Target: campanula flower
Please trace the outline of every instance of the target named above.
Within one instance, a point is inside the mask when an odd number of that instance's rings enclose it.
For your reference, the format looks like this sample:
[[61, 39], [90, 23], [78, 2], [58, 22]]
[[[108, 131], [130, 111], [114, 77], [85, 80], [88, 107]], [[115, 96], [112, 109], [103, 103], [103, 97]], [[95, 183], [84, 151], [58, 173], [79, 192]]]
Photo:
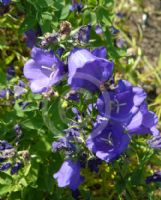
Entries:
[[78, 3], [76, 0], [72, 0], [72, 4], [69, 9], [69, 10], [73, 12], [73, 11], [77, 10], [79, 13], [81, 11], [83, 7], [82, 3]]
[[[102, 54], [102, 49], [98, 49], [97, 54], [92, 54], [89, 50], [85, 49], [75, 48], [70, 54], [68, 60], [68, 72], [69, 70], [68, 79], [68, 84], [74, 89], [84, 88], [90, 91], [94, 91], [99, 90], [101, 84], [106, 81], [111, 77], [113, 69], [113, 62], [110, 61], [104, 58], [104, 50], [103, 53], [103, 57]], [[96, 56], [99, 55], [98, 57]]]
[[14, 163], [16, 164], [12, 167], [11, 172], [12, 175], [18, 172], [22, 166], [22, 163], [20, 162], [16, 162], [18, 163]]
[[30, 87], [33, 93], [41, 93], [46, 91], [53, 85], [57, 83], [61, 80], [64, 70], [64, 64], [56, 57], [52, 51], [49, 52], [49, 51], [42, 49], [34, 47], [32, 50], [31, 54], [31, 58], [24, 66], [24, 75], [30, 82]]
[[[94, 132], [95, 130], [92, 131], [86, 142], [87, 147], [99, 158], [107, 162], [110, 162], [118, 158], [127, 148], [131, 138], [128, 134], [126, 134], [124, 129], [120, 124], [116, 123], [112, 124], [108, 124], [104, 129], [98, 129], [98, 132], [95, 136]], [[97, 127], [93, 128], [96, 129], [97, 129]]]
[[82, 183], [83, 179], [82, 175], [81, 177], [80, 174], [80, 164], [79, 162], [75, 162], [71, 160], [65, 160], [58, 172], [53, 175], [53, 177], [57, 180], [59, 188], [60, 187], [70, 186], [69, 187], [70, 189], [75, 190], [76, 190], [81, 183]]
[[134, 115], [129, 123], [126, 128], [127, 128], [127, 131], [131, 134], [146, 134], [150, 133], [155, 136], [157, 136], [159, 135], [159, 131], [156, 127], [157, 123], [158, 123], [158, 119], [155, 113], [148, 110], [148, 108], [146, 103], [143, 103], [140, 107], [138, 112]]
[[7, 90], [6, 89], [2, 89], [1, 91], [0, 89], [0, 98], [5, 98], [7, 93]]
[[90, 38], [91, 25], [89, 23], [89, 25], [81, 27], [78, 32], [78, 39], [80, 42], [87, 43], [89, 42]]
[[158, 136], [154, 136], [152, 139], [147, 141], [147, 142], [151, 148], [157, 149], [161, 149], [161, 137], [159, 134]]
[[[97, 102], [97, 106], [99, 113], [103, 116], [114, 120], [118, 122], [121, 122], [125, 124], [129, 123], [132, 118], [133, 115], [139, 110], [141, 105], [144, 101], [146, 97], [146, 93], [144, 91], [141, 87], [136, 87], [131, 85], [128, 81], [122, 80], [121, 79], [118, 83], [118, 84], [114, 90], [110, 91], [106, 91], [98, 98]], [[105, 106], [109, 107], [110, 112], [106, 112]], [[108, 98], [103, 98], [107, 96]]]
[[149, 184], [153, 182], [161, 182], [161, 172], [159, 171], [157, 172], [156, 172], [152, 175], [146, 178], [146, 183]]
[[26, 42], [27, 46], [27, 47], [32, 48], [33, 48], [36, 43], [37, 37], [37, 36], [36, 32], [31, 29], [29, 30], [27, 30], [24, 35], [24, 38]]
[[97, 35], [98, 33], [98, 35], [103, 33], [103, 29], [102, 29], [101, 25], [97, 24], [95, 27], [95, 31]]
[[0, 166], [0, 170], [3, 171], [7, 170], [8, 169], [11, 167], [11, 163], [7, 162], [9, 163], [4, 163], [4, 164]]

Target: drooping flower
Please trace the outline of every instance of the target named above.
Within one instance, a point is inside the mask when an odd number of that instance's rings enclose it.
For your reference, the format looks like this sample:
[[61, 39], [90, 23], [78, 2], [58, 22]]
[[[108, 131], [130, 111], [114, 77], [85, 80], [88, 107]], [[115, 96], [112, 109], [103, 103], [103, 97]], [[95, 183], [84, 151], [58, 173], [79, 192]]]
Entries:
[[146, 183], [149, 184], [153, 182], [161, 182], [161, 172], [159, 171], [157, 172], [156, 172], [152, 175], [147, 177], [146, 179]]
[[95, 31], [97, 35], [98, 33], [98, 35], [103, 33], [103, 29], [102, 29], [101, 25], [97, 24], [95, 27]]
[[[139, 110], [141, 105], [144, 101], [146, 97], [146, 93], [144, 91], [141, 87], [136, 87], [131, 85], [128, 81], [122, 80], [121, 79], [118, 83], [117, 87], [112, 91], [106, 91], [98, 98], [97, 102], [97, 106], [99, 113], [103, 116], [118, 122], [123, 122], [121, 123], [127, 124], [129, 123], [135, 113]], [[108, 112], [106, 112], [105, 106], [108, 107], [109, 107]]]
[[115, 123], [113, 124], [108, 124], [106, 128], [98, 130], [96, 136], [94, 133], [95, 129], [97, 129], [97, 127], [95, 127], [91, 134], [88, 138], [86, 142], [87, 147], [99, 158], [102, 160], [105, 160], [106, 162], [110, 162], [116, 159], [127, 149], [128, 145], [130, 142], [131, 137], [127, 134], [126, 133], [124, 129], [120, 124]]
[[80, 174], [80, 164], [79, 162], [75, 162], [71, 160], [65, 160], [58, 172], [53, 175], [53, 177], [57, 180], [59, 188], [60, 187], [70, 186], [69, 187], [70, 189], [75, 190], [76, 190], [81, 183], [82, 183], [83, 179], [82, 175], [81, 177]]
[[[70, 54], [68, 60], [68, 72], [69, 70], [68, 79], [68, 84], [74, 89], [84, 88], [90, 91], [94, 91], [99, 90], [101, 84], [108, 80], [111, 77], [113, 69], [113, 62], [107, 60], [100, 55], [102, 55], [102, 49], [98, 50], [97, 54], [93, 55], [89, 50], [85, 49], [83, 49], [75, 48]], [[104, 57], [104, 51], [103, 53], [103, 57]], [[97, 57], [98, 54], [100, 57]]]
[[51, 52], [38, 48], [34, 47], [32, 50], [31, 54], [31, 58], [24, 66], [24, 75], [30, 82], [30, 87], [33, 93], [41, 93], [46, 91], [53, 85], [57, 83], [61, 80], [64, 70], [64, 64], [55, 56], [53, 52], [49, 51]]

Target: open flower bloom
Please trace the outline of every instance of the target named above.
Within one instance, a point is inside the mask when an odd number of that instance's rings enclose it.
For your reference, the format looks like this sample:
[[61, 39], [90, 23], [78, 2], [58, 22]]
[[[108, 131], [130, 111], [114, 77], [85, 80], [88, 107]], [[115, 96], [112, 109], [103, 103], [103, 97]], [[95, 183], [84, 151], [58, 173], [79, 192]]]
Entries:
[[[119, 124], [113, 123], [115, 124], [108, 124], [106, 128], [102, 130], [96, 135], [95, 136], [92, 132], [91, 134], [88, 138], [86, 142], [87, 147], [99, 158], [102, 160], [104, 160], [107, 162], [113, 161], [113, 160], [118, 158], [126, 149], [127, 148], [129, 143], [130, 143], [130, 136], [127, 134], [125, 132], [122, 126]], [[94, 129], [97, 128], [96, 126]]]
[[[108, 94], [104, 94], [99, 97], [97, 101], [97, 106], [98, 110], [101, 115], [110, 119], [112, 119], [118, 122], [121, 122], [125, 124], [128, 124], [132, 118], [135, 113], [139, 110], [141, 105], [144, 101], [146, 97], [146, 94], [142, 88], [132, 86], [129, 82], [124, 80], [120, 80], [118, 83], [117, 87], [112, 91], [108, 91], [104, 92]], [[107, 113], [106, 114], [105, 107], [106, 106], [108, 106], [110, 111]], [[110, 98], [105, 98], [108, 96]]]
[[140, 107], [139, 111], [135, 114], [130, 122], [127, 126], [126, 128], [127, 128], [128, 133], [133, 134], [146, 134], [150, 133], [154, 136], [158, 136], [159, 135], [159, 131], [156, 127], [157, 123], [158, 123], [158, 119], [155, 113], [148, 110], [147, 104], [145, 103], [143, 103]]
[[113, 68], [113, 62], [109, 61], [110, 60], [105, 59], [105, 48], [100, 48], [92, 54], [89, 50], [85, 49], [75, 48], [70, 54], [68, 60], [68, 69], [69, 73], [68, 77], [68, 84], [74, 89], [84, 88], [90, 91], [94, 91], [99, 90], [101, 84], [102, 84], [110, 78], [112, 74]]
[[31, 52], [31, 58], [24, 66], [24, 75], [30, 82], [30, 87], [33, 93], [39, 93], [47, 91], [51, 86], [55, 84], [59, 81], [61, 80], [64, 70], [64, 64], [55, 56], [53, 52], [49, 51], [51, 52], [38, 48], [34, 47]]
[[61, 187], [69, 186], [70, 189], [75, 190], [76, 190], [81, 183], [82, 183], [83, 179], [82, 175], [81, 177], [80, 174], [80, 164], [79, 162], [75, 162], [71, 160], [65, 160], [58, 172], [53, 175], [56, 180], [57, 180], [59, 188], [60, 187]]

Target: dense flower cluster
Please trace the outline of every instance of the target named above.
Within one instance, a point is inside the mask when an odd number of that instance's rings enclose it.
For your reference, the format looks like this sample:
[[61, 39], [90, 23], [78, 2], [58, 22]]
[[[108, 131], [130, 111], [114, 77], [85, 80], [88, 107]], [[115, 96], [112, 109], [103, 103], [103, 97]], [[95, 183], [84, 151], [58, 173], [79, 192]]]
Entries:
[[[40, 93], [47, 91], [61, 80], [65, 71], [67, 72], [67, 83], [75, 93], [72, 93], [78, 97], [69, 99], [79, 103], [79, 95], [77, 95], [81, 89], [85, 89], [93, 94], [99, 94], [97, 101], [93, 104], [87, 105], [87, 111], [81, 112], [76, 108], [72, 108], [74, 115], [74, 121], [67, 125], [70, 127], [64, 131], [64, 136], [58, 140], [53, 142], [52, 146], [53, 152], [64, 151], [65, 155], [65, 160], [58, 172], [54, 173], [54, 177], [57, 181], [59, 187], [63, 187], [67, 186], [74, 191], [77, 191], [78, 186], [83, 182], [84, 178], [81, 174], [81, 168], [88, 168], [93, 171], [98, 172], [100, 163], [104, 161], [111, 162], [117, 159], [127, 148], [134, 134], [150, 134], [158, 138], [159, 132], [156, 127], [158, 120], [154, 112], [149, 111], [146, 101], [146, 92], [140, 87], [134, 86], [126, 80], [120, 80], [111, 87], [110, 86], [111, 82], [110, 81], [113, 75], [113, 62], [106, 59], [107, 56], [106, 47], [100, 47], [93, 50], [82, 48], [74, 48], [70, 53], [67, 60], [67, 70], [65, 70], [65, 66], [63, 62], [58, 59], [53, 52], [34, 47], [31, 53], [32, 60], [31, 58], [24, 66], [24, 75], [30, 82], [31, 90], [35, 93]], [[90, 134], [79, 125], [82, 123], [82, 116], [88, 115], [89, 119], [93, 109], [97, 110], [98, 115], [92, 123], [93, 127]], [[112, 29], [115, 33], [117, 31]]]
[[11, 172], [10, 170], [11, 175], [12, 175], [18, 172], [21, 167], [22, 167], [22, 163], [19, 161], [14, 163], [14, 165], [11, 161], [11, 158], [15, 156], [16, 155], [16, 151], [14, 147], [11, 144], [4, 140], [0, 140], [0, 163], [1, 163], [0, 167], [0, 171], [5, 171], [11, 168]]

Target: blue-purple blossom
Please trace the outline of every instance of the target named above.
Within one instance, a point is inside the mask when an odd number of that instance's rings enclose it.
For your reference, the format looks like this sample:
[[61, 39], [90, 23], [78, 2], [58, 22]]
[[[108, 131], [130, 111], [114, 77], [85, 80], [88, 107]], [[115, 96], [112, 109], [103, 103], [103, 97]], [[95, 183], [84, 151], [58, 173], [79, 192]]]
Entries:
[[161, 149], [161, 137], [159, 134], [158, 136], [154, 136], [152, 139], [147, 141], [147, 142], [151, 148], [157, 149]]
[[83, 178], [84, 177], [80, 176], [80, 164], [81, 163], [70, 160], [65, 160], [58, 172], [53, 175], [53, 177], [57, 180], [59, 188], [60, 187], [70, 186], [69, 187], [70, 189], [75, 190], [77, 189], [79, 185], [83, 182]]
[[14, 66], [12, 65], [10, 65], [7, 69], [6, 75], [8, 80], [9, 80], [13, 77], [14, 77], [16, 73], [15, 72]]
[[2, 89], [1, 91], [0, 89], [0, 98], [5, 98], [7, 93], [7, 90], [6, 89]]
[[72, 4], [69, 9], [69, 10], [73, 12], [73, 11], [77, 10], [79, 13], [81, 11], [83, 7], [82, 3], [78, 3], [76, 0], [72, 0]]
[[89, 25], [81, 27], [78, 32], [78, 39], [80, 42], [87, 43], [89, 42], [90, 38], [91, 25], [89, 23]]
[[108, 80], [111, 77], [113, 69], [113, 62], [109, 61], [104, 58], [104, 50], [103, 52], [101, 48], [97, 51], [97, 55], [93, 55], [89, 50], [85, 49], [75, 48], [70, 54], [68, 60], [68, 72], [69, 70], [68, 79], [68, 84], [74, 89], [84, 88], [90, 91], [94, 91], [99, 90], [101, 84]]
[[9, 163], [4, 163], [4, 164], [0, 166], [0, 170], [3, 171], [7, 170], [8, 169], [11, 167], [11, 163], [7, 162]]
[[116, 45], [118, 48], [122, 48], [124, 45], [125, 41], [121, 38], [117, 38], [115, 41]]
[[120, 31], [113, 26], [112, 25], [109, 29], [113, 35], [115, 35], [119, 33]]
[[16, 124], [13, 128], [13, 129], [15, 132], [17, 137], [20, 137], [22, 134], [22, 129], [20, 125], [18, 124]]
[[4, 5], [8, 5], [11, 1], [12, 0], [0, 0], [0, 2], [4, 4]]
[[23, 81], [19, 80], [18, 84], [14, 86], [14, 96], [17, 97], [21, 96], [23, 94], [27, 91], [25, 88], [25, 83]]
[[27, 30], [24, 35], [27, 46], [27, 47], [31, 48], [34, 47], [35, 43], [36, 45], [37, 36], [36, 32], [31, 29], [29, 30]]
[[52, 144], [52, 148], [53, 152], [56, 152], [61, 150], [74, 151], [75, 149], [74, 145], [71, 143], [67, 137], [63, 137], [58, 140], [53, 142]]
[[125, 16], [125, 14], [121, 12], [117, 12], [116, 15], [118, 18], [124, 18]]
[[133, 134], [146, 134], [150, 133], [155, 136], [157, 136], [159, 135], [159, 131], [156, 127], [157, 123], [158, 123], [158, 119], [155, 113], [148, 110], [147, 104], [145, 103], [143, 103], [140, 107], [138, 112], [134, 115], [129, 123], [126, 127], [128, 133]]
[[19, 162], [15, 163], [15, 164], [11, 169], [11, 173], [12, 175], [18, 172], [22, 166], [22, 163], [20, 162]]
[[24, 75], [30, 82], [30, 87], [33, 93], [41, 93], [46, 91], [53, 85], [54, 85], [60, 81], [63, 75], [64, 69], [64, 64], [56, 57], [52, 51], [49, 52], [49, 51], [42, 49], [34, 47], [32, 50], [31, 54], [31, 58], [24, 66]]
[[159, 171], [157, 172], [156, 172], [152, 175], [147, 177], [146, 179], [146, 183], [149, 184], [153, 182], [161, 182], [161, 172]]
[[18, 103], [20, 107], [24, 110], [30, 103], [28, 102], [20, 102]]
[[[99, 124], [94, 128], [92, 132], [88, 138], [86, 142], [87, 147], [99, 158], [102, 160], [105, 160], [106, 162], [110, 162], [116, 159], [127, 149], [128, 145], [130, 142], [131, 137], [127, 134], [126, 133], [124, 129], [120, 124], [115, 123], [113, 124], [109, 124], [103, 129], [99, 129], [97, 128], [101, 125]], [[97, 130], [97, 134], [93, 134], [95, 133], [95, 130]]]
[[62, 56], [65, 50], [65, 49], [61, 47], [56, 50], [56, 54], [60, 57]]
[[[97, 107], [101, 115], [110, 119], [112, 119], [118, 122], [121, 122], [125, 124], [128, 124], [132, 118], [135, 113], [139, 110], [141, 105], [144, 101], [146, 97], [146, 93], [144, 91], [141, 87], [136, 87], [131, 85], [128, 81], [122, 80], [121, 79], [118, 83], [118, 84], [114, 90], [110, 91], [106, 91], [98, 98], [97, 103]], [[105, 107], [108, 107], [108, 113], [105, 108]]]
[[95, 26], [95, 30], [96, 34], [102, 34], [103, 33], [103, 29], [102, 29], [101, 25], [98, 24]]
[[4, 140], [0, 140], [0, 150], [12, 149], [14, 147], [6, 141]]

